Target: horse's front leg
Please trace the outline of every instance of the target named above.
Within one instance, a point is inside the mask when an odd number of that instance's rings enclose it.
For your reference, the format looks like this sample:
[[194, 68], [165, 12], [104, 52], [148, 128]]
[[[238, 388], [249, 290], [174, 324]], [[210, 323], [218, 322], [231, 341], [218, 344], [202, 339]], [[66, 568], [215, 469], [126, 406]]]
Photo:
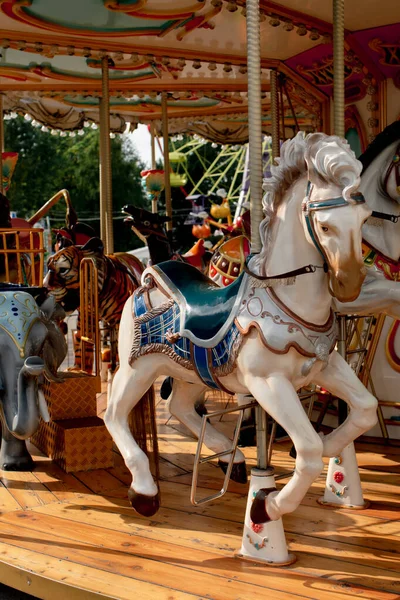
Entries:
[[343, 424], [323, 438], [323, 456], [332, 457], [339, 455], [342, 450], [359, 436], [373, 427], [377, 421], [377, 400], [365, 387], [357, 377], [352, 369], [335, 350], [331, 355], [327, 367], [314, 377], [314, 382], [346, 402], [350, 408], [349, 415]]
[[321, 472], [323, 468], [322, 453], [322, 441], [313, 428], [301, 404], [295, 389], [292, 384], [285, 376], [278, 374], [273, 374], [266, 379], [249, 375], [245, 375], [244, 379], [246, 386], [265, 411], [273, 417], [289, 434], [295, 446], [297, 452], [295, 470], [291, 479], [281, 491], [271, 493], [265, 498], [267, 515], [272, 520], [276, 520], [286, 513], [293, 512], [299, 505], [311, 484]]
[[104, 418], [105, 424], [119, 449], [127, 467], [131, 473], [133, 480], [128, 495], [132, 505], [136, 511], [145, 516], [151, 516], [156, 513], [159, 507], [158, 489], [152, 477], [148, 458], [135, 441], [131, 433], [128, 422], [128, 418], [131, 411], [152, 385], [156, 377], [149, 357], [141, 357], [135, 363], [135, 369], [123, 363], [117, 372], [113, 381], [111, 395]]

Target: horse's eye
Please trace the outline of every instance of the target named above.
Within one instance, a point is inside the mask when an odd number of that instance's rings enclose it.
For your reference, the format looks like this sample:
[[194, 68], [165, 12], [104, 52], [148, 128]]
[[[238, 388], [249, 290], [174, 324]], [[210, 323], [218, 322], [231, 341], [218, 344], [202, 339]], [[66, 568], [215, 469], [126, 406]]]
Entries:
[[325, 231], [325, 233], [329, 231], [329, 228], [326, 226], [322, 226], [321, 228], [324, 233]]
[[143, 222], [144, 226], [148, 227], [152, 224], [150, 222], [146, 220], [146, 221]]

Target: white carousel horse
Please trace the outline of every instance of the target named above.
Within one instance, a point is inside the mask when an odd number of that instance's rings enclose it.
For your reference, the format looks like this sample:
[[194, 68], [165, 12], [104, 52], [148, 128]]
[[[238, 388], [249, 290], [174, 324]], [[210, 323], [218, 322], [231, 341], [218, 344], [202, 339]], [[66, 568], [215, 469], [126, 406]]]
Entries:
[[399, 263], [400, 253], [400, 121], [396, 121], [378, 135], [360, 159], [364, 167], [361, 178], [360, 191], [367, 195], [368, 205], [373, 211], [371, 218], [367, 220], [362, 229], [363, 239], [366, 247], [365, 264], [367, 268], [367, 274], [358, 298], [349, 304], [335, 301], [335, 309], [342, 314], [358, 314], [367, 315], [381, 312], [400, 320], [400, 267]]
[[[127, 415], [160, 375], [171, 375], [175, 381], [169, 410], [198, 437], [202, 420], [194, 410], [193, 401], [206, 386], [224, 389], [232, 393], [251, 393], [264, 409], [288, 432], [297, 450], [296, 469], [290, 481], [281, 491], [261, 490], [253, 521], [275, 520], [296, 509], [311, 484], [323, 469], [322, 456], [335, 456], [352, 441], [375, 424], [377, 402], [335, 350], [336, 328], [331, 305], [331, 293], [342, 302], [354, 300], [358, 295], [365, 275], [361, 249], [361, 226], [370, 213], [358, 191], [361, 167], [346, 142], [335, 136], [299, 134], [282, 145], [279, 167], [273, 167], [264, 203], [267, 216], [261, 227], [263, 251], [249, 262], [248, 271], [230, 286], [220, 289], [198, 271], [183, 263], [169, 262], [145, 269], [142, 286], [125, 305], [121, 321], [119, 343], [120, 368], [114, 379], [105, 422], [134, 479], [128, 493], [132, 506], [141, 514], [151, 517], [159, 508], [158, 490], [149, 470], [149, 461], [130, 434]], [[314, 430], [299, 401], [296, 390], [312, 382], [336, 391], [350, 406], [349, 416], [339, 428], [322, 439]], [[208, 424], [204, 442], [215, 454], [228, 450], [232, 442]], [[298, 276], [275, 290], [267, 287], [274, 275], [283, 272], [284, 277]], [[244, 464], [244, 455], [237, 449], [234, 462]]]

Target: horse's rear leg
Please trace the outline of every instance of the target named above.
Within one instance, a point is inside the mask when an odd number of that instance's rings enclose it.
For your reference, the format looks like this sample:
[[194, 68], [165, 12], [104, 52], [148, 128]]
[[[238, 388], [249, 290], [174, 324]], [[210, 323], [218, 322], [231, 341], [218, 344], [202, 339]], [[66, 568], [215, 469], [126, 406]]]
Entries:
[[149, 364], [144, 365], [140, 359], [135, 364], [134, 370], [128, 366], [122, 366], [117, 372], [113, 382], [111, 395], [104, 418], [106, 426], [119, 449], [127, 467], [131, 473], [133, 480], [128, 495], [135, 510], [145, 516], [150, 516], [156, 513], [159, 507], [158, 490], [150, 471], [149, 460], [145, 453], [141, 450], [131, 434], [128, 423], [128, 417], [131, 411], [153, 384], [155, 376]]
[[270, 415], [287, 431], [295, 446], [297, 453], [294, 475], [281, 491], [268, 494], [265, 499], [267, 519], [276, 520], [286, 513], [293, 512], [299, 505], [311, 484], [321, 472], [323, 468], [322, 455], [322, 441], [313, 428], [301, 404], [297, 394], [291, 382], [282, 375], [276, 374], [265, 379], [248, 375], [245, 379], [246, 386], [265, 411]]
[[[188, 383], [184, 381], [174, 379], [172, 394], [169, 406], [170, 413], [174, 416], [181, 422], [198, 438], [200, 434], [202, 419], [196, 411], [195, 407], [195, 403], [206, 386]], [[218, 431], [208, 422], [206, 428], [204, 442], [207, 447], [215, 453], [219, 453], [229, 450], [232, 446], [232, 442], [224, 435]], [[232, 470], [231, 479], [240, 483], [246, 483], [247, 477], [245, 459], [243, 454], [238, 448], [235, 453], [234, 466]], [[227, 465], [230, 459], [229, 455], [221, 457], [219, 463], [222, 470], [226, 472]]]

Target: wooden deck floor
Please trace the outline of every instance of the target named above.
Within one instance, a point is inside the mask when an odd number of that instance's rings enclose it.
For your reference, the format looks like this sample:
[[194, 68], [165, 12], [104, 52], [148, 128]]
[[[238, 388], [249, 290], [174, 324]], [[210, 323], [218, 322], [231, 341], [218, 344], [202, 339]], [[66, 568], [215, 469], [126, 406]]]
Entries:
[[[11, 473], [0, 471], [0, 582], [42, 598], [57, 600], [101, 597], [135, 600], [192, 600], [205, 598], [218, 600], [301, 599], [333, 600], [353, 597], [374, 600], [391, 600], [400, 597], [400, 544], [399, 447], [358, 443], [358, 455], [365, 496], [372, 502], [365, 511], [333, 510], [319, 506], [316, 501], [324, 486], [324, 476], [317, 480], [296, 512], [283, 518], [290, 550], [297, 555], [297, 563], [285, 568], [257, 566], [234, 558], [233, 554], [240, 546], [248, 487], [233, 483], [224, 498], [200, 508], [191, 506], [189, 496], [195, 442], [174, 419], [165, 425], [168, 415], [162, 402], [158, 407], [160, 430], [162, 509], [150, 520], [138, 517], [130, 507], [126, 495], [130, 477], [118, 453], [114, 468], [67, 475], [32, 447], [37, 468], [31, 473]], [[223, 476], [216, 465], [206, 464], [202, 470], [199, 492], [208, 495], [210, 489], [219, 489]], [[290, 471], [294, 462], [288, 455], [289, 444], [277, 444], [273, 459], [277, 472]], [[255, 449], [246, 449], [249, 465], [254, 464]], [[226, 420], [218, 425], [228, 432], [232, 427], [232, 421]], [[210, 403], [221, 408], [223, 400], [215, 398]]]

